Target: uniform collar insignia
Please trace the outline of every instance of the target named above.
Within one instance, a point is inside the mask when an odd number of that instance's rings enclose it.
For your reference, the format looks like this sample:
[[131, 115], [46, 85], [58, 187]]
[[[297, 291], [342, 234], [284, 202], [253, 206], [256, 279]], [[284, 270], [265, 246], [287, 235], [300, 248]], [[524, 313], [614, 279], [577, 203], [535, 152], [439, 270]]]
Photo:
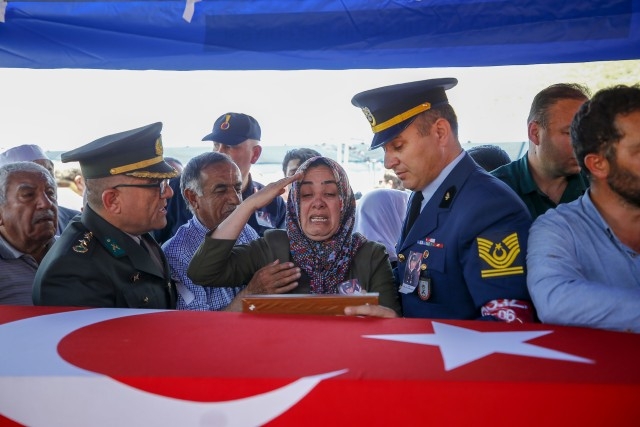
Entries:
[[114, 238], [109, 237], [105, 237], [101, 242], [102, 244], [108, 252], [110, 252], [113, 256], [118, 257], [124, 256], [126, 253], [124, 249], [118, 244]]
[[455, 186], [452, 186], [446, 190], [444, 195], [440, 203], [439, 208], [449, 208], [453, 200], [457, 190]]

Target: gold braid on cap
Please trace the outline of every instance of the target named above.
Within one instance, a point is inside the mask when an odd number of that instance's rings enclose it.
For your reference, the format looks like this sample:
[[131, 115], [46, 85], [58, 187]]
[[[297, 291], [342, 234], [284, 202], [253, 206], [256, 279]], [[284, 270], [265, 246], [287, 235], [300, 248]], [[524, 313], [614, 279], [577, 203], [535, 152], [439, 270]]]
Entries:
[[157, 164], [163, 161], [163, 156], [161, 155], [156, 157], [138, 162], [113, 168], [110, 169], [110, 174], [115, 175], [124, 173], [143, 168], [149, 166]]
[[377, 133], [385, 130], [410, 118], [411, 118], [422, 112], [429, 110], [431, 107], [431, 103], [426, 102], [419, 105], [405, 112], [395, 116], [384, 122], [376, 125], [372, 121], [372, 129], [374, 133]]
[[159, 172], [137, 171], [125, 174], [129, 176], [140, 178], [166, 179], [176, 177], [179, 175], [177, 171], [174, 170], [173, 172]]
[[[133, 171], [149, 166], [163, 162], [163, 148], [161, 135], [155, 140], [154, 146], [156, 157], [138, 162], [110, 169], [111, 175], [115, 175]], [[162, 173], [152, 173], [141, 171], [134, 174], [130, 174], [128, 175], [139, 177], [152, 177], [165, 178], [158, 175], [167, 175]], [[178, 175], [168, 174], [168, 178]]]

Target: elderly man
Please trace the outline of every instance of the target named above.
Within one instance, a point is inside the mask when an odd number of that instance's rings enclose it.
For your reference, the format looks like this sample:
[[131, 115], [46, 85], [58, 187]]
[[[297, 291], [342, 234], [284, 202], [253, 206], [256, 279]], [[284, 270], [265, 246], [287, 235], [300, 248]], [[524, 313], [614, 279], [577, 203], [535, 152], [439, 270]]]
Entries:
[[53, 244], [57, 225], [56, 185], [52, 175], [43, 167], [31, 162], [16, 162], [0, 166], [0, 304], [25, 305], [32, 305], [32, 285], [38, 266], [47, 252]]
[[[399, 243], [396, 273], [404, 317], [415, 317], [459, 319], [497, 319], [509, 322], [525, 322], [533, 319], [532, 305], [526, 287], [525, 257], [526, 245], [531, 218], [521, 200], [503, 183], [483, 170], [463, 149], [458, 139], [458, 124], [456, 115], [446, 96], [446, 91], [457, 84], [457, 79], [443, 78], [394, 85], [359, 93], [353, 97], [352, 103], [362, 109], [374, 132], [372, 148], [384, 147], [384, 167], [393, 170], [407, 189], [413, 190]], [[363, 306], [348, 309], [346, 314], [393, 315], [381, 306]], [[402, 283], [408, 261], [416, 258], [420, 264], [420, 273], [416, 281]]]
[[579, 164], [589, 177], [590, 188], [583, 196], [573, 202], [561, 205], [538, 217], [530, 229], [528, 261], [528, 286], [542, 322], [627, 331], [640, 332], [640, 86], [630, 86], [618, 86], [601, 90], [579, 109], [571, 125], [571, 141]]
[[[207, 234], [218, 227], [221, 222], [229, 216], [242, 201], [241, 190], [242, 182], [240, 170], [227, 155], [216, 152], [208, 152], [192, 158], [187, 164], [181, 176], [181, 191], [190, 209], [194, 216], [176, 232], [175, 236], [168, 240], [162, 247], [172, 268], [173, 274], [177, 278], [178, 298], [177, 308], [189, 310], [241, 311], [242, 307], [241, 297], [248, 294], [257, 294], [278, 293], [278, 287], [272, 288], [271, 284], [291, 276], [295, 279], [299, 276], [299, 269], [293, 267], [292, 263], [275, 264], [264, 267], [255, 274], [247, 286], [228, 288], [204, 287], [194, 284], [187, 274], [189, 262]], [[249, 225], [244, 225], [236, 244], [245, 244], [260, 237]]]
[[573, 201], [584, 193], [588, 186], [587, 178], [580, 172], [580, 168], [572, 149], [569, 134], [570, 123], [578, 109], [590, 96], [586, 88], [577, 84], [560, 83], [549, 86], [538, 93], [533, 100], [527, 122], [528, 128], [529, 147], [527, 153], [521, 158], [498, 168], [490, 173], [503, 181], [515, 191], [527, 206], [533, 219], [561, 203]]
[[167, 184], [168, 178], [176, 176], [177, 172], [164, 161], [161, 135], [162, 123], [155, 123], [143, 127], [103, 137], [77, 149], [61, 154], [62, 162], [78, 161], [85, 179], [87, 203], [80, 217], [71, 222], [42, 261], [34, 281], [33, 298], [35, 305], [53, 305], [174, 309], [176, 302], [176, 291], [170, 276], [170, 268], [159, 246], [148, 232], [166, 225], [166, 200], [174, 195]]
[[[34, 144], [25, 144], [19, 146], [13, 147], [0, 154], [0, 166], [2, 165], [20, 161], [29, 161], [40, 165], [47, 169], [55, 179], [54, 164], [40, 147]], [[61, 234], [64, 229], [74, 216], [80, 214], [80, 210], [68, 207], [61, 203], [58, 193], [58, 225], [57, 234]], [[56, 190], [59, 194], [60, 189]]]

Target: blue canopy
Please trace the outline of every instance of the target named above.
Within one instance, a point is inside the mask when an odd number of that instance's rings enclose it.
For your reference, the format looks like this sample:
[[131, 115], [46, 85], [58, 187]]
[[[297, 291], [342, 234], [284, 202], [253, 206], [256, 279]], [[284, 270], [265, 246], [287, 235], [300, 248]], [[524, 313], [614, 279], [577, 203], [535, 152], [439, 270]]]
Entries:
[[83, 1], [0, 1], [0, 68], [81, 68], [85, 69], [228, 70], [373, 69], [512, 65], [640, 59], [640, 0], [584, 0], [576, 1], [542, 0], [397, 0], [393, 1], [351, 0], [207, 0]]

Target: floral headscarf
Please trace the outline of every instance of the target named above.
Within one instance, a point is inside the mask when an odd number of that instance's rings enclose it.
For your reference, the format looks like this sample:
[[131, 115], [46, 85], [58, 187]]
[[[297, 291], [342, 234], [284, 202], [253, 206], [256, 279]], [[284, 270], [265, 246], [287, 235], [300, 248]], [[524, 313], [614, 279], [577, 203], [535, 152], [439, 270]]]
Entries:
[[326, 165], [332, 170], [338, 187], [339, 196], [343, 207], [341, 213], [339, 228], [333, 236], [323, 241], [314, 241], [308, 238], [301, 229], [300, 220], [300, 182], [293, 182], [288, 198], [286, 222], [288, 236], [290, 240], [290, 250], [294, 262], [311, 277], [311, 293], [318, 294], [338, 294], [337, 285], [348, 279], [347, 275], [353, 259], [358, 250], [366, 240], [361, 234], [353, 232], [356, 202], [345, 171], [337, 162], [325, 157], [313, 157], [305, 162], [299, 167], [297, 172], [305, 173], [311, 167]]

